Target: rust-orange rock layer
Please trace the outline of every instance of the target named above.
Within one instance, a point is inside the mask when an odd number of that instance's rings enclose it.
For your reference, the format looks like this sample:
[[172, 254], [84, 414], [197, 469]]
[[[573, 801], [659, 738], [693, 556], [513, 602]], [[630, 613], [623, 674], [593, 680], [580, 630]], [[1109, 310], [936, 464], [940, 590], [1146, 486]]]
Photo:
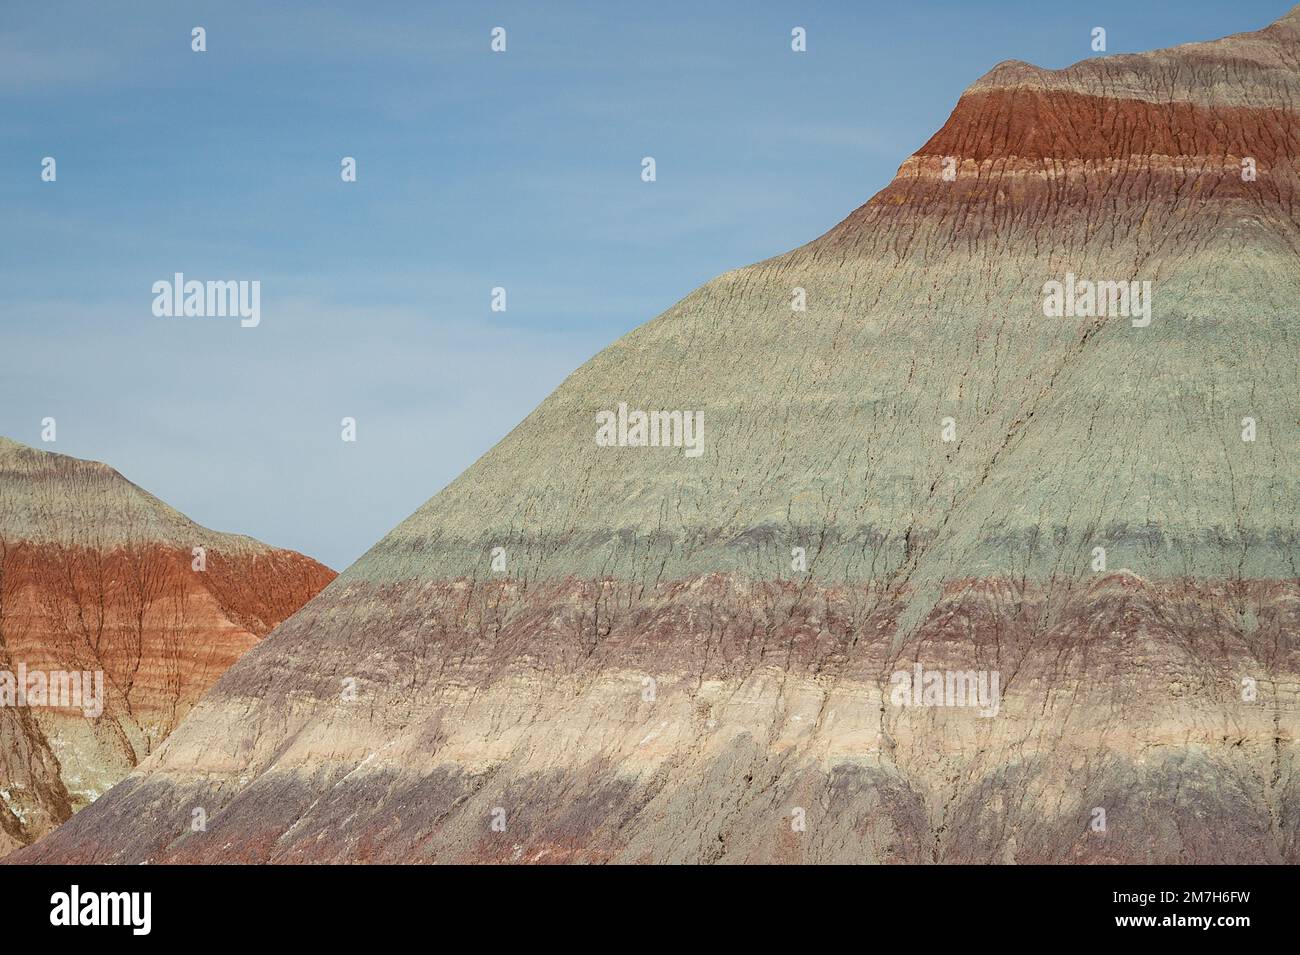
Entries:
[[304, 556], [198, 527], [102, 465], [37, 451], [0, 438], [0, 672], [47, 681], [56, 673], [102, 674], [98, 702], [59, 706], [68, 699], [0, 699], [0, 733], [5, 739], [0, 770], [0, 852], [32, 841], [96, 798], [156, 748], [225, 669], [332, 580], [334, 572]]

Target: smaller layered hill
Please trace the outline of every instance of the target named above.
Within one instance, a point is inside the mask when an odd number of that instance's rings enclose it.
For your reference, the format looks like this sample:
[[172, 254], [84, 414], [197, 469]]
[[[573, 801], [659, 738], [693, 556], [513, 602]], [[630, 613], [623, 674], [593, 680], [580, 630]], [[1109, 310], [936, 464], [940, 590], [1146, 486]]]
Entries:
[[296, 552], [273, 548], [248, 537], [219, 533], [200, 526], [104, 464], [37, 450], [0, 436], [0, 855], [33, 841], [99, 796], [159, 745], [204, 692], [236, 659], [334, 579], [334, 571]]

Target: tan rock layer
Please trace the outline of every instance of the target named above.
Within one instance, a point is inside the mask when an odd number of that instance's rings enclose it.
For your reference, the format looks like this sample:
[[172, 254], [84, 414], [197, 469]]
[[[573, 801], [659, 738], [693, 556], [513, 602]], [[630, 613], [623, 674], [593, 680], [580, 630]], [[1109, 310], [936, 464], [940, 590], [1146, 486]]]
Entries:
[[[1300, 584], [1152, 582], [1116, 573], [1059, 601], [1040, 588], [1001, 579], [955, 583], [912, 638], [897, 646], [892, 601], [864, 592], [715, 576], [668, 585], [633, 600], [619, 584], [573, 583], [521, 591], [510, 584], [426, 587], [405, 594], [412, 631], [401, 643], [371, 638], [396, 594], [348, 592], [337, 607], [318, 601], [276, 634], [278, 655], [259, 647], [202, 702], [182, 742], [174, 737], [84, 825], [80, 817], [18, 857], [24, 861], [487, 861], [824, 862], [1300, 861], [1293, 825], [1299, 807], [1293, 751], [1300, 726]], [[969, 707], [900, 705], [893, 697], [892, 674], [924, 669], [997, 671], [1002, 690], [995, 714]], [[286, 657], [345, 606], [357, 653]], [[247, 718], [253, 712], [277, 714], [274, 739]], [[300, 660], [290, 671], [257, 667], [258, 656]], [[338, 691], [349, 675], [358, 682], [354, 702]], [[195, 809], [204, 810], [206, 831], [192, 828]], [[491, 828], [496, 810], [504, 811], [505, 832]]]

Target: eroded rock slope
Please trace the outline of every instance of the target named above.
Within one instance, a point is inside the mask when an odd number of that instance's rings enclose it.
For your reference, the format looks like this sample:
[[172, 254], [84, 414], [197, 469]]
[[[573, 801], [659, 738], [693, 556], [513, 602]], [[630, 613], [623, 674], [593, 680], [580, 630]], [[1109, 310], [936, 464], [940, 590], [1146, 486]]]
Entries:
[[[1101, 57], [1058, 71], [1004, 62], [968, 90], [943, 128], [901, 167], [895, 181], [824, 236], [787, 254], [721, 276], [593, 358], [474, 466], [383, 539], [328, 590], [228, 670], [181, 729], [106, 797], [20, 857], [38, 861], [1300, 862], [1296, 729], [1300, 687], [1297, 503], [1300, 91], [1300, 12], [1257, 32], [1141, 55]], [[597, 414], [627, 408], [700, 413], [703, 449], [598, 446]], [[1049, 283], [1149, 283], [1149, 313], [1099, 314], [1076, 301], [1070, 314], [1045, 315]], [[953, 678], [989, 681], [979, 706], [954, 705]], [[942, 680], [937, 697], [898, 689], [933, 672]]]
[[[234, 661], [333, 579], [334, 572], [302, 555], [200, 527], [103, 464], [40, 451], [0, 437], [0, 854], [32, 841], [99, 796], [155, 750], [210, 685]], [[56, 696], [56, 682], [69, 692]]]

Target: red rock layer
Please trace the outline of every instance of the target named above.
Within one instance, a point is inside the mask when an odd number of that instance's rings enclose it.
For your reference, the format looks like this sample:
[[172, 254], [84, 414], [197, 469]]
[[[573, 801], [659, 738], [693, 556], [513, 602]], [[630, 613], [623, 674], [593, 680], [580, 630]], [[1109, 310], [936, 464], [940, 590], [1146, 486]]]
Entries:
[[[1018, 89], [968, 93], [962, 97], [947, 123], [917, 153], [922, 156], [952, 156], [978, 162], [988, 159], [1013, 160], [1101, 161], [1119, 157], [1216, 157], [1228, 160], [1251, 155], [1265, 168], [1278, 162], [1290, 164], [1300, 142], [1292, 109], [1209, 106], [1188, 102], [1154, 102], [1087, 95], [1067, 91]], [[1237, 174], [1241, 194], [1250, 192]]]
[[[102, 701], [84, 700], [82, 707], [58, 707], [55, 700], [0, 700], [0, 855], [38, 838], [104, 792], [160, 744], [206, 690], [240, 656], [325, 587], [336, 574], [303, 555], [200, 529], [102, 465], [39, 452], [6, 442], [0, 469], [0, 669], [18, 679], [23, 672], [44, 681], [51, 672], [102, 673]], [[207, 547], [198, 570], [192, 548], [149, 538], [150, 528], [159, 526]], [[122, 508], [132, 509], [126, 539], [103, 532]]]
[[[1300, 129], [1292, 103], [1248, 104], [1184, 100], [1154, 101], [1125, 95], [1098, 95], [1067, 88], [1083, 64], [1057, 74], [1034, 70], [1035, 85], [1003, 86], [986, 81], [962, 96], [946, 124], [900, 168], [897, 178], [870, 202], [853, 213], [818, 245], [922, 255], [927, 262], [992, 241], [1001, 248], [1024, 252], [1023, 241], [1075, 255], [1090, 244], [1103, 255], [1131, 232], [1158, 250], [1162, 245], [1194, 248], [1232, 222], [1231, 215], [1259, 214], [1278, 220], [1277, 232], [1289, 232], [1300, 217], [1297, 197], [1300, 192]], [[900, 221], [915, 221], [919, 236], [897, 230]], [[1243, 178], [1243, 159], [1251, 162], [1251, 176]], [[1294, 25], [1281, 37], [1294, 38]]]
[[192, 553], [159, 544], [116, 547], [110, 550], [49, 544], [9, 544], [5, 579], [12, 587], [4, 638], [13, 667], [22, 661], [29, 669], [104, 670], [108, 712], [152, 725], [151, 749], [230, 664], [328, 584], [336, 575], [323, 565], [293, 552], [237, 553], [207, 552], [204, 570], [194, 570]]

